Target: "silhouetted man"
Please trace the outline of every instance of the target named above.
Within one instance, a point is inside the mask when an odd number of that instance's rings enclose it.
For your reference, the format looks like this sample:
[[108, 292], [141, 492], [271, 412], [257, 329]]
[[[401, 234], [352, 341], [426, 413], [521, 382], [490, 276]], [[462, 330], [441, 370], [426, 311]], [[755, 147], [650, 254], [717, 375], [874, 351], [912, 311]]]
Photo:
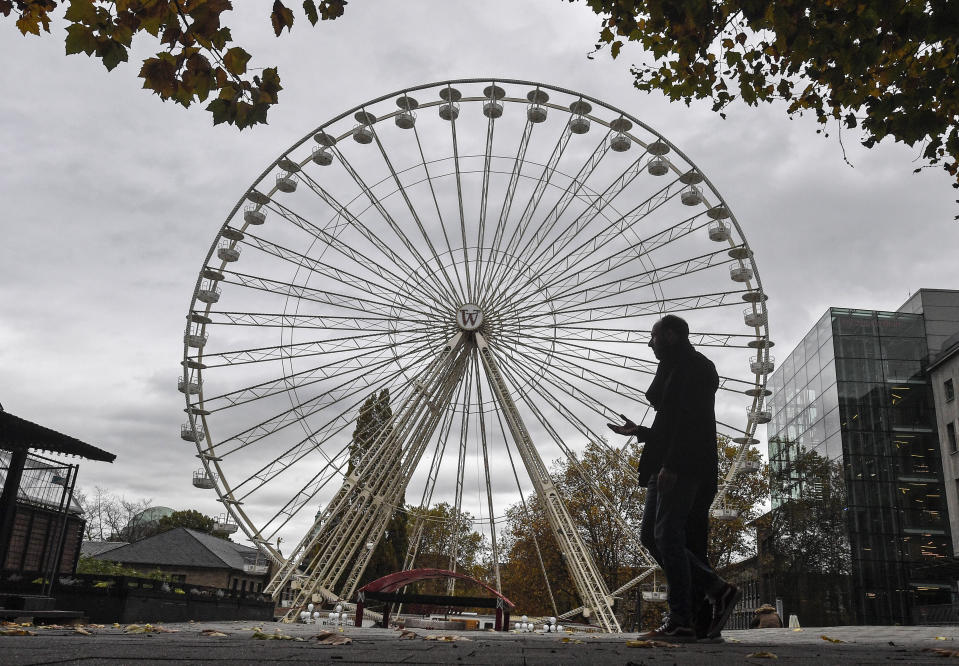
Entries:
[[647, 488], [647, 498], [641, 529], [641, 541], [662, 568], [667, 578], [669, 613], [661, 627], [645, 634], [645, 638], [675, 640], [696, 640], [694, 611], [704, 598], [711, 604], [712, 612], [708, 626], [699, 627], [702, 638], [713, 640], [718, 638], [741, 594], [737, 587], [719, 577], [705, 559], [709, 508], [717, 491], [718, 461], [714, 404], [719, 382], [714, 364], [691, 346], [687, 322], [674, 315], [666, 315], [653, 326], [649, 345], [659, 362], [656, 374], [646, 393], [647, 400], [657, 412], [651, 428], [640, 426], [627, 419], [624, 425], [608, 424], [618, 434], [635, 436], [646, 443], [638, 467], [638, 482]]

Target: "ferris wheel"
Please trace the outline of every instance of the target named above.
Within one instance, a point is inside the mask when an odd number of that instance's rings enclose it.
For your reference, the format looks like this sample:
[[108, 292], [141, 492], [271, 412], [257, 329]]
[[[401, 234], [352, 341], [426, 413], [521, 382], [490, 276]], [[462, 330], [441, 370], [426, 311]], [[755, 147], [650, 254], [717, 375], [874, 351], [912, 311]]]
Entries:
[[[540, 83], [502, 79], [470, 79], [420, 85], [378, 97], [330, 119], [285, 150], [249, 187], [222, 224], [200, 270], [187, 317], [179, 390], [185, 394], [187, 418], [180, 436], [195, 444], [203, 467], [194, 474], [194, 485], [215, 491], [225, 508], [221, 527], [241, 531], [277, 564], [267, 591], [274, 594], [296, 579], [295, 611], [312, 599], [349, 600], [393, 511], [445, 502], [487, 536], [498, 573], [497, 539], [507, 507], [534, 492], [540, 500], [583, 605], [576, 609], [607, 631], [619, 631], [611, 599], [646, 576], [608, 590], [550, 475], [549, 461], [576, 459], [589, 442], [605, 447], [605, 423], [623, 412], [648, 424], [653, 416], [643, 396], [657, 365], [647, 345], [652, 324], [666, 313], [678, 313], [690, 322], [691, 340], [715, 362], [722, 378], [716, 411], [720, 432], [739, 444], [738, 455], [713, 505], [714, 518], [732, 518], [723, 494], [749, 466], [746, 455], [758, 424], [768, 422], [766, 377], [772, 370], [766, 301], [752, 252], [734, 215], [705, 175], [671, 142], [635, 117], [588, 95]], [[387, 389], [393, 416], [360, 458], [351, 462], [351, 439], [361, 405]], [[616, 514], [615, 499], [598, 492], [599, 502]], [[415, 567], [415, 524], [406, 566]]]

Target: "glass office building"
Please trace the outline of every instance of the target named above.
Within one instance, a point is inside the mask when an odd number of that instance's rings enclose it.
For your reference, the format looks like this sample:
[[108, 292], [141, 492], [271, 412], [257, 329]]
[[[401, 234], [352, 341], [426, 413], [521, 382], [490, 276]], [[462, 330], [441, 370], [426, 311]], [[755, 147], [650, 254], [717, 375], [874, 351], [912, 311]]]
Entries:
[[953, 557], [931, 386], [925, 371], [930, 352], [923, 313], [830, 308], [769, 379], [771, 421], [768, 426], [770, 467], [772, 478], [772, 523], [792, 525], [770, 532], [774, 557], [802, 563], [792, 575], [782, 569], [775, 580], [776, 595], [786, 601], [786, 613], [822, 619], [824, 623], [863, 624], [913, 624], [916, 607], [952, 603], [955, 576], [932, 564]]

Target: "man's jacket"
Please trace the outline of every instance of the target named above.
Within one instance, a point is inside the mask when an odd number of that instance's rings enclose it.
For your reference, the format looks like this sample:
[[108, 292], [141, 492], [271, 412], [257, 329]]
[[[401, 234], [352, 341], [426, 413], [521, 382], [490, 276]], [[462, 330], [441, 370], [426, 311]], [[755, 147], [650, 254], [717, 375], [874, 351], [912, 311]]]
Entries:
[[713, 363], [687, 343], [679, 349], [674, 358], [660, 362], [654, 379], [646, 393], [647, 399], [657, 412], [641, 456], [638, 468], [639, 484], [646, 487], [650, 478], [664, 468], [683, 476], [692, 476], [712, 484], [715, 491], [718, 474], [718, 463], [715, 412], [715, 396], [719, 383], [718, 375]]

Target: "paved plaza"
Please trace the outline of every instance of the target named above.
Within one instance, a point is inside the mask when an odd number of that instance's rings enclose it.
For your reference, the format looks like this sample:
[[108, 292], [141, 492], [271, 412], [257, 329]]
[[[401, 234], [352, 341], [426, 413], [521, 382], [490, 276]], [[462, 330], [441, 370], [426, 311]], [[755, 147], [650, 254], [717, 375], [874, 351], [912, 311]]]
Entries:
[[[321, 644], [316, 637], [327, 630], [313, 625], [260, 624], [249, 622], [207, 622], [144, 626], [96, 626], [51, 628], [21, 627], [36, 635], [0, 635], [0, 665], [14, 666], [38, 664], [205, 663], [228, 662], [232, 664], [277, 663], [352, 664], [600, 664], [607, 666], [634, 664], [800, 663], [809, 664], [935, 664], [959, 649], [959, 627], [849, 627], [728, 631], [724, 644], [692, 644], [652, 647], [630, 646], [637, 634], [585, 634], [555, 635], [476, 632], [433, 632], [419, 629], [406, 635], [394, 630], [348, 628], [332, 632], [334, 641], [346, 636], [352, 642], [344, 645]], [[265, 639], [278, 631], [287, 639]]]

